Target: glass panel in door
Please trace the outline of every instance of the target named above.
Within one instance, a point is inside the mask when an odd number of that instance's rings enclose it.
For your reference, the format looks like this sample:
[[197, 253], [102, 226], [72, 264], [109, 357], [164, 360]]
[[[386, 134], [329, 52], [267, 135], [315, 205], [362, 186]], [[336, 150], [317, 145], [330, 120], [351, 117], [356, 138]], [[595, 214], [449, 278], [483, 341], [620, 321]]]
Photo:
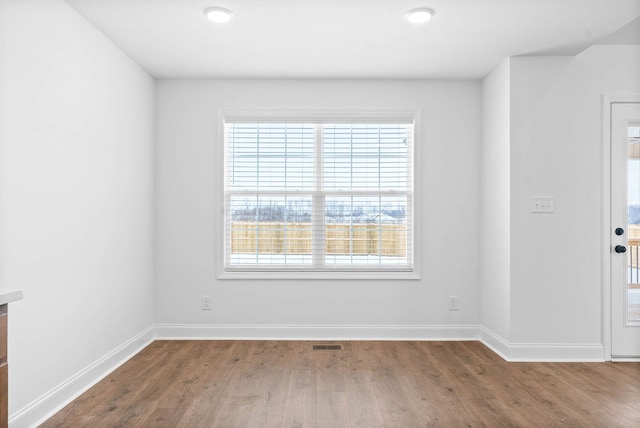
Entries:
[[628, 195], [627, 199], [628, 209], [628, 251], [627, 268], [628, 272], [626, 296], [626, 323], [640, 323], [640, 219], [640, 125], [630, 125], [628, 128], [628, 156], [627, 183]]

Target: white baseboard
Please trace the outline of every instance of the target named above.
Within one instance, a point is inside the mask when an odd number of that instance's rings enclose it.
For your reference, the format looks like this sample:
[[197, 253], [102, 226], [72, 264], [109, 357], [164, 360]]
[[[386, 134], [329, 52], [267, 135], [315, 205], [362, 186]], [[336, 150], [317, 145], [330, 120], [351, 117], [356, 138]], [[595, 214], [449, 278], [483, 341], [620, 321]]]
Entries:
[[204, 325], [182, 324], [156, 324], [156, 339], [196, 339], [211, 340], [220, 339], [231, 340], [235, 339], [242, 340], [398, 340], [458, 340], [462, 341], [471, 340], [479, 340], [480, 326], [472, 325], [437, 326], [411, 325], [388, 326], [380, 325], [236, 325]]
[[505, 360], [509, 362], [509, 356], [510, 352], [509, 343], [503, 339], [498, 335], [487, 329], [481, 326], [479, 341], [482, 343]]
[[600, 362], [604, 361], [604, 345], [595, 343], [593, 344], [569, 344], [547, 343], [512, 343], [505, 340], [496, 334], [482, 326], [480, 334], [480, 341], [507, 361], [514, 362]]
[[22, 409], [10, 416], [9, 421], [9, 428], [29, 428], [38, 426], [76, 398], [127, 361], [154, 340], [154, 327], [150, 326], [146, 329], [125, 343], [76, 374]]

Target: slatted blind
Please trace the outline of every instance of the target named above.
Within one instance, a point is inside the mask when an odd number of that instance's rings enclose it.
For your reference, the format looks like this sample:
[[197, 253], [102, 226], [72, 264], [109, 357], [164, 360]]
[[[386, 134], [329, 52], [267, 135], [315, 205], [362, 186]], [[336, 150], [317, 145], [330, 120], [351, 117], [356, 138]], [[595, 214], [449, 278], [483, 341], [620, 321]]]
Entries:
[[355, 270], [412, 270], [413, 189], [412, 151], [413, 147], [413, 125], [409, 123], [382, 123], [260, 122], [238, 121], [225, 123], [225, 269], [229, 271], [240, 270]]

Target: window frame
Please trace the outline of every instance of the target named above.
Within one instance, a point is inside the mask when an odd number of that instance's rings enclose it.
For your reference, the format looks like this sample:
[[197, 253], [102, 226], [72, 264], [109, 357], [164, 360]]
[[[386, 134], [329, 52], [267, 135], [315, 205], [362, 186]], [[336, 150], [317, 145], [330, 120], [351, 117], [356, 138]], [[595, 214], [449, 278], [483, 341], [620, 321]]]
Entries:
[[[376, 280], [392, 279], [415, 280], [421, 278], [421, 240], [417, 238], [421, 235], [421, 222], [415, 220], [420, 218], [421, 204], [420, 192], [421, 186], [421, 170], [415, 166], [420, 165], [421, 137], [420, 110], [395, 109], [321, 110], [299, 109], [294, 110], [278, 109], [226, 109], [218, 108], [216, 156], [215, 162], [217, 190], [216, 201], [220, 203], [220, 210], [215, 211], [218, 215], [216, 231], [217, 275], [218, 279], [346, 279], [355, 280], [359, 279]], [[397, 121], [410, 121], [413, 125], [413, 143], [412, 164], [413, 175], [412, 226], [411, 235], [406, 238], [412, 243], [413, 268], [400, 267], [394, 270], [371, 269], [364, 267], [351, 268], [342, 270], [317, 270], [303, 268], [299, 270], [289, 269], [262, 269], [253, 267], [226, 269], [225, 250], [226, 231], [225, 214], [225, 122], [253, 122], [260, 121], [314, 123], [355, 123], [370, 122], [387, 123]]]

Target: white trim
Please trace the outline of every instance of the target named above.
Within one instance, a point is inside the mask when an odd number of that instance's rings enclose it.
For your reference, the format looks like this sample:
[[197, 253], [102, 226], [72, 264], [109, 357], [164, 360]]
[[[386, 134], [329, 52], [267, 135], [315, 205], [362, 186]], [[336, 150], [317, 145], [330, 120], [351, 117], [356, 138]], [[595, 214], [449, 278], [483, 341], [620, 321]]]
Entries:
[[482, 343], [505, 360], [509, 361], [510, 348], [510, 344], [492, 331], [484, 327], [481, 327], [480, 336], [480, 342]]
[[601, 276], [602, 286], [602, 330], [603, 352], [605, 361], [612, 361], [612, 344], [611, 331], [612, 327], [611, 288], [611, 172], [611, 103], [640, 103], [640, 93], [638, 94], [602, 94], [602, 130], [601, 201], [602, 216], [601, 235], [601, 254], [602, 272]]
[[[229, 203], [225, 196], [225, 172], [228, 166], [228, 161], [225, 149], [225, 113], [228, 110], [218, 109], [216, 122], [217, 130], [217, 141], [212, 142], [215, 146], [215, 157], [211, 159], [211, 164], [216, 172], [215, 177], [215, 181], [212, 185], [214, 190], [214, 204], [219, 204], [218, 210], [214, 210], [213, 221], [215, 226], [211, 237], [214, 250], [213, 255], [218, 279], [225, 271], [225, 267], [228, 263], [230, 259], [225, 250], [225, 242], [226, 230], [230, 227], [230, 223], [226, 222], [225, 208]], [[216, 239], [216, 234], [222, 231], [221, 239]], [[222, 159], [222, 167], [219, 166]]]
[[407, 235], [407, 248], [411, 249], [412, 267], [416, 279], [421, 278], [422, 266], [422, 248], [423, 236], [422, 225], [423, 221], [417, 221], [422, 219], [423, 195], [422, 160], [423, 147], [431, 142], [423, 138], [422, 119], [422, 110], [418, 109], [414, 114], [414, 121], [413, 138], [410, 142], [412, 146], [411, 151], [413, 158], [410, 164], [411, 169], [410, 174], [413, 180], [411, 184], [412, 194], [409, 198], [412, 210], [411, 215], [412, 233]]
[[68, 379], [9, 417], [9, 428], [36, 427], [52, 416], [83, 393], [138, 353], [154, 340], [154, 327], [150, 326], [129, 340]]
[[509, 362], [603, 362], [604, 349], [603, 344], [597, 343], [512, 343], [505, 340], [493, 332], [483, 327], [480, 334], [480, 341], [493, 351]]
[[388, 340], [392, 341], [415, 340], [425, 341], [430, 340], [463, 341], [478, 340], [480, 330], [480, 326], [474, 325], [431, 326], [425, 325], [284, 325], [252, 324], [157, 324], [156, 329], [156, 338], [164, 340], [175, 339], [226, 340]]
[[296, 122], [306, 122], [311, 121], [317, 123], [347, 123], [357, 121], [361, 123], [384, 123], [390, 120], [408, 124], [412, 123], [417, 110], [409, 109], [367, 109], [363, 108], [351, 109], [324, 109], [302, 108], [264, 108], [260, 109], [232, 108], [218, 108], [218, 118], [230, 123], [239, 122], [281, 121], [289, 123]]
[[602, 287], [602, 336], [604, 347], [604, 360], [611, 361], [611, 277], [610, 253], [611, 237], [610, 232], [611, 220], [610, 211], [611, 207], [610, 170], [611, 155], [610, 151], [611, 147], [610, 135], [611, 125], [611, 109], [612, 97], [607, 95], [603, 95], [602, 100], [602, 149], [601, 204], [602, 215], [601, 236], [601, 255], [602, 271], [601, 275]]
[[514, 362], [604, 362], [602, 344], [566, 344], [544, 343], [516, 343], [510, 345], [510, 356], [507, 361]]
[[227, 270], [218, 274], [217, 279], [221, 280], [272, 279], [295, 280], [303, 279], [308, 280], [347, 279], [355, 281], [360, 280], [419, 280], [420, 276], [416, 273], [414, 268], [414, 271], [376, 271], [372, 270], [366, 271], [359, 271], [355, 270], [347, 271], [313, 271], [309, 270], [303, 271], [279, 271], [275, 270], [269, 271], [252, 271], [248, 270], [240, 271], [235, 271]]

